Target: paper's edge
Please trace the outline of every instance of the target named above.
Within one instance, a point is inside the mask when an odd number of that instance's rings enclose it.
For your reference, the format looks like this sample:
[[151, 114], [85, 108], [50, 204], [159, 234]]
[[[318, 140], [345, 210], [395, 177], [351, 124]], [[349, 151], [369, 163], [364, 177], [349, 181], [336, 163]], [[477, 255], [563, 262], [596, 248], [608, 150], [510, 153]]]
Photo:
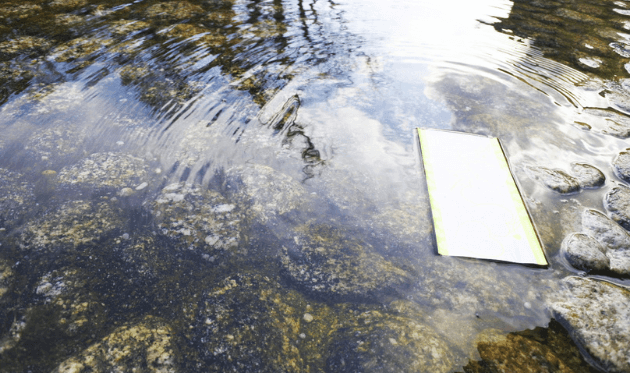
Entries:
[[[422, 131], [436, 131], [458, 133], [471, 136], [478, 136], [496, 140], [499, 146], [501, 153], [495, 155], [499, 156], [507, 167], [510, 175], [514, 183], [509, 193], [515, 203], [521, 205], [524, 209], [525, 215], [521, 209], [518, 213], [519, 220], [525, 227], [529, 226], [532, 229], [524, 228], [527, 232], [527, 240], [531, 247], [538, 247], [540, 250], [532, 250], [535, 262], [509, 262], [527, 265], [535, 265], [545, 267], [549, 265], [539, 233], [531, 217], [531, 214], [520, 190], [520, 185], [518, 181], [515, 177], [510, 163], [502, 143], [499, 138], [476, 134], [440, 129], [423, 128], [417, 127], [416, 131], [421, 159], [420, 163], [424, 171], [431, 209], [438, 253], [441, 255], [449, 256], [445, 241], [445, 234], [440, 224], [437, 223], [442, 221], [440, 212], [430, 192], [429, 177], [427, 176], [433, 174], [430, 165], [428, 169], [424, 159], [428, 151], [422, 147], [423, 140]], [[475, 258], [478, 259], [501, 260], [486, 258]]]

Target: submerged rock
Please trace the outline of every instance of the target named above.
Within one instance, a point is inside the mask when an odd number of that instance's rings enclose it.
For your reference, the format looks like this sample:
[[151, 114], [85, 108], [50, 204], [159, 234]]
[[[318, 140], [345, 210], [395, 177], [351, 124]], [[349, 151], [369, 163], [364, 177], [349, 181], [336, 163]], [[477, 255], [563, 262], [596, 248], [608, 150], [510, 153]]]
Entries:
[[[309, 349], [319, 350], [329, 331], [336, 323], [336, 319], [330, 315], [328, 307], [321, 305], [310, 306], [302, 295], [295, 291], [283, 289], [278, 283], [264, 276], [254, 275], [234, 275], [223, 280], [213, 288], [203, 294], [197, 313], [197, 324], [192, 332], [193, 345], [198, 349], [200, 358], [206, 363], [206, 371], [225, 372], [229, 371], [248, 372], [308, 372], [309, 358], [318, 359], [317, 354], [309, 353]], [[310, 323], [303, 317], [307, 313], [311, 315]]]
[[58, 373], [116, 372], [130, 372], [140, 368], [142, 372], [173, 373], [178, 371], [180, 357], [177, 347], [174, 342], [175, 334], [169, 325], [155, 317], [147, 316], [138, 324], [119, 327], [99, 342], [92, 345], [77, 355], [66, 360], [57, 367], [53, 372]]
[[303, 186], [292, 178], [269, 167], [263, 165], [254, 164], [241, 167], [232, 168], [225, 173], [229, 184], [234, 186], [234, 198], [240, 202], [251, 206], [251, 210], [264, 222], [290, 212], [300, 210], [307, 201], [309, 196]]
[[94, 244], [121, 229], [122, 221], [117, 212], [105, 202], [70, 201], [63, 204], [55, 211], [46, 214], [36, 220], [29, 222], [20, 235], [20, 245], [22, 249], [30, 251], [47, 250], [55, 252], [63, 248], [76, 248], [83, 245]]
[[588, 235], [579, 233], [575, 233], [568, 236], [562, 244], [562, 248], [569, 263], [575, 268], [586, 271], [602, 271], [607, 270], [610, 264], [609, 258], [605, 254], [605, 250], [596, 239]]
[[68, 156], [80, 154], [82, 148], [87, 137], [86, 132], [77, 126], [69, 125], [66, 123], [60, 123], [45, 129], [34, 134], [25, 145], [25, 150], [33, 156], [37, 161], [44, 160], [59, 161], [60, 159], [65, 160]]
[[23, 175], [0, 168], [0, 228], [9, 229], [20, 223], [21, 221], [35, 205], [35, 196], [33, 192], [33, 186], [26, 182], [20, 181]]
[[146, 9], [145, 14], [148, 18], [160, 18], [168, 20], [181, 20], [193, 17], [205, 13], [204, 9], [198, 5], [192, 4], [186, 1], [171, 1], [169, 2], [163, 2], [152, 5]]
[[630, 372], [630, 290], [605, 282], [587, 278], [569, 277], [563, 281], [565, 286], [560, 296], [560, 300], [550, 305], [550, 309], [554, 318], [562, 323], [569, 331], [574, 341], [583, 348], [596, 365], [608, 372]]
[[437, 332], [422, 322], [424, 316], [416, 304], [404, 301], [395, 301], [390, 306], [390, 312], [386, 313], [378, 310], [358, 310], [345, 317], [336, 333], [332, 335], [333, 341], [330, 346], [325, 370], [330, 373], [345, 372], [415, 372], [450, 372], [454, 368], [455, 351]]
[[144, 160], [130, 155], [107, 152], [94, 154], [75, 165], [70, 167], [64, 167], [59, 174], [59, 182], [71, 186], [89, 187], [97, 189], [106, 188], [114, 188], [119, 190], [126, 187], [134, 188], [142, 183], [147, 181], [147, 172], [148, 168]]
[[185, 183], [175, 183], [164, 188], [161, 193], [152, 204], [152, 210], [159, 233], [175, 241], [178, 247], [188, 249], [198, 248], [204, 251], [236, 249], [241, 241], [241, 224], [244, 219], [244, 215], [238, 206], [230, 203], [220, 194], [211, 190], [204, 190], [200, 187]]
[[367, 243], [344, 236], [344, 232], [327, 226], [303, 227], [294, 238], [293, 244], [283, 248], [281, 256], [282, 273], [293, 283], [298, 287], [312, 294], [319, 295], [327, 298], [332, 297], [338, 300], [347, 300], [352, 298], [369, 299], [377, 299], [381, 297], [392, 297], [415, 281], [416, 275], [411, 270], [403, 268], [387, 260], [375, 252], [373, 247]]
[[578, 182], [581, 188], [585, 189], [596, 188], [602, 186], [605, 182], [605, 175], [597, 168], [591, 165], [583, 163], [576, 163], [572, 165], [571, 174]]
[[604, 248], [604, 252], [610, 262], [608, 269], [613, 273], [622, 276], [630, 276], [630, 236], [623, 228], [600, 212], [588, 209], [582, 213], [582, 226], [583, 231], [596, 239]]
[[2, 299], [5, 294], [7, 294], [10, 288], [11, 284], [14, 274], [12, 269], [8, 262], [0, 258], [0, 304], [2, 304]]
[[465, 373], [495, 373], [506, 372], [515, 373], [548, 372], [594, 373], [595, 369], [587, 364], [565, 329], [553, 319], [547, 328], [538, 327], [533, 330], [528, 330], [506, 334], [498, 330], [487, 330], [477, 337], [477, 347], [481, 360], [469, 362], [463, 369]]
[[606, 194], [604, 202], [606, 209], [610, 212], [612, 219], [628, 230], [630, 229], [630, 189], [626, 187], [616, 187]]
[[613, 161], [613, 166], [614, 170], [619, 177], [628, 182], [630, 182], [630, 153], [629, 149], [625, 149], [627, 150], [621, 152], [617, 155]]
[[531, 177], [538, 180], [551, 189], [563, 194], [576, 192], [580, 189], [580, 185], [577, 179], [560, 170], [555, 170], [544, 167], [536, 166], [538, 167], [528, 167], [527, 169]]

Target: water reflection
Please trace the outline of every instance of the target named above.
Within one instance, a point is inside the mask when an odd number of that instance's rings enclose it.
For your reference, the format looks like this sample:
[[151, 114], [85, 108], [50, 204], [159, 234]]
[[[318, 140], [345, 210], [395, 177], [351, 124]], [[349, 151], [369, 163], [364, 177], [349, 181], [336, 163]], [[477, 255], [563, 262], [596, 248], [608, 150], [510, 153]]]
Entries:
[[[480, 335], [491, 334], [499, 352], [503, 345], [498, 335], [549, 325], [547, 305], [557, 297], [559, 279], [574, 271], [558, 254], [564, 236], [578, 229], [582, 207], [601, 208], [602, 197], [616, 177], [609, 167], [611, 157], [624, 147], [626, 82], [598, 72], [591, 61], [583, 66], [561, 58], [570, 48], [558, 43], [561, 54], [541, 45], [544, 35], [516, 31], [543, 13], [572, 20], [588, 11], [556, 8], [523, 14], [524, 4], [501, 0], [461, 4], [457, 9], [428, 2], [402, 1], [388, 8], [378, 1], [271, 0], [139, 1], [58, 0], [3, 3], [0, 9], [0, 68], [2, 88], [0, 99], [0, 204], [5, 212], [0, 214], [0, 371], [122, 369], [145, 365], [169, 371], [232, 370], [263, 371], [458, 371], [476, 357]], [[428, 202], [412, 131], [415, 126], [448, 128], [502, 137], [553, 264], [546, 270], [434, 255]], [[567, 169], [578, 161], [603, 171], [608, 184], [564, 197], [529, 177], [528, 166]], [[617, 38], [609, 58], [619, 55], [624, 47]], [[496, 361], [510, 354], [483, 354], [482, 359]], [[133, 338], [133, 349], [114, 355]]]

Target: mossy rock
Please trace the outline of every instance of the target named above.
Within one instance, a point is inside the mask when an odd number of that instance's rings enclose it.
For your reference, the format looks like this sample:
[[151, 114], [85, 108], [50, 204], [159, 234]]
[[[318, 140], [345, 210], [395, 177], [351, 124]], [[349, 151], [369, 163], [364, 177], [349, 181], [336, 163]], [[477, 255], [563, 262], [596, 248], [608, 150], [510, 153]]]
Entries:
[[391, 299], [415, 282], [418, 276], [411, 268], [404, 268], [389, 261], [375, 251], [373, 247], [366, 242], [351, 238], [342, 230], [327, 226], [303, 226], [297, 230], [292, 242], [287, 242], [287, 246], [283, 248], [280, 258], [283, 276], [298, 289], [327, 300], [343, 301], [354, 300], [371, 301]]
[[0, 168], [0, 227], [9, 230], [17, 225], [34, 209], [35, 201], [34, 186], [23, 180], [21, 174]]
[[321, 345], [325, 344], [330, 329], [336, 325], [336, 318], [331, 312], [330, 308], [321, 304], [311, 304], [298, 292], [282, 288], [276, 280], [260, 275], [243, 275], [239, 274], [227, 278], [203, 293], [196, 314], [196, 325], [191, 332], [191, 343], [197, 350], [208, 371], [271, 372], [310, 372], [309, 366], [321, 358]]
[[410, 372], [450, 372], [455, 367], [456, 357], [455, 348], [451, 345], [431, 327], [423, 323], [424, 316], [418, 305], [405, 301], [395, 301], [388, 307], [388, 311], [359, 309], [351, 311], [344, 319], [339, 328], [331, 337], [333, 341], [330, 345], [326, 365], [326, 372]]

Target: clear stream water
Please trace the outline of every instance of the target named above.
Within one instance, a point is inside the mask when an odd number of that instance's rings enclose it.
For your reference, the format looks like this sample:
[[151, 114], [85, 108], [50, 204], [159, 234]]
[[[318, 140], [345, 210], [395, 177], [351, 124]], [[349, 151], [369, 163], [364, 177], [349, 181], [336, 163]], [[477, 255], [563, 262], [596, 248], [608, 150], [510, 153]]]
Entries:
[[[527, 335], [544, 347], [548, 330], [560, 333], [567, 356], [578, 349], [552, 324], [547, 305], [557, 291], [561, 279], [576, 272], [558, 254], [565, 235], [579, 229], [579, 214], [584, 207], [605, 211], [601, 200], [610, 187], [624, 183], [612, 172], [611, 160], [628, 145], [630, 130], [630, 3], [623, 1], [477, 1], [237, 0], [173, 1], [23, 0], [0, 3], [0, 204], [0, 268], [4, 268], [0, 298], [0, 372], [62, 370], [117, 339], [136, 346], [115, 364], [176, 371], [471, 371], [471, 362], [480, 360], [479, 336]], [[547, 269], [435, 255], [425, 186], [412, 129], [419, 126], [498, 136], [503, 142], [551, 264]], [[563, 196], [531, 178], [527, 166], [568, 170], [576, 162], [598, 167], [608, 179], [603, 187]], [[400, 341], [415, 321], [425, 336], [403, 347]], [[98, 355], [104, 372], [112, 369], [112, 348]], [[415, 364], [435, 341], [431, 358], [422, 369]], [[121, 330], [140, 329], [132, 344]], [[158, 351], [166, 358], [150, 361], [147, 351]], [[498, 358], [511, 356], [496, 346]]]

